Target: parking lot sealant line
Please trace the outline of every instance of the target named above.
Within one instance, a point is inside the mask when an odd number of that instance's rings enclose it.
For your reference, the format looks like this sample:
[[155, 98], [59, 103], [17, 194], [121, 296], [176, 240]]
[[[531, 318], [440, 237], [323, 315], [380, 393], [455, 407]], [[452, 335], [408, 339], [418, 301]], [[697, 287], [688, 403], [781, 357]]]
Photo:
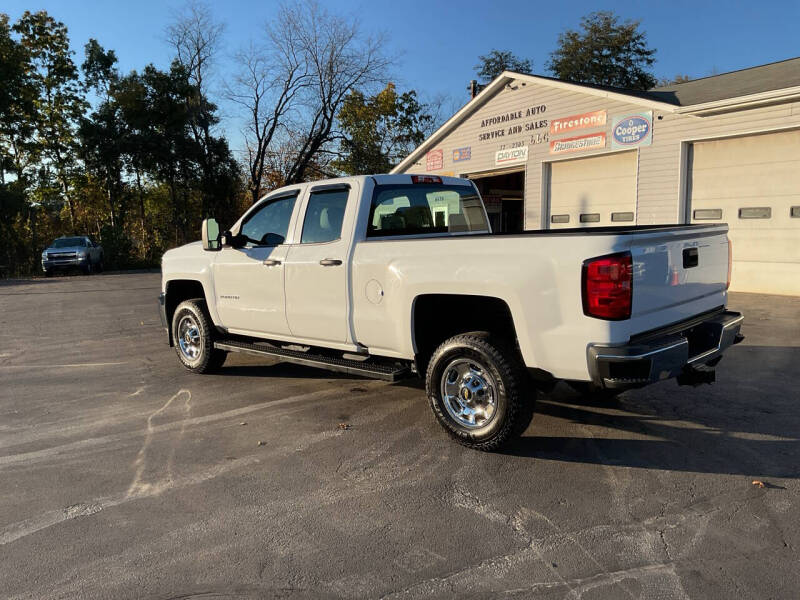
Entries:
[[[316, 400], [330, 396], [342, 395], [341, 390], [334, 388], [326, 389], [276, 400], [269, 401], [209, 415], [179, 420], [152, 427], [152, 434], [178, 430], [183, 427], [206, 424], [233, 418], [258, 411], [307, 401]], [[70, 452], [84, 450], [110, 443], [141, 437], [148, 435], [148, 430], [144, 429], [82, 440], [31, 452], [0, 456], [0, 469], [21, 463], [31, 464], [35, 462]]]
[[[7, 544], [42, 530], [69, 520], [92, 515], [112, 507], [129, 502], [159, 495], [165, 491], [202, 483], [239, 468], [259, 463], [275, 456], [258, 454], [218, 463], [201, 472], [175, 477], [170, 474], [154, 483], [136, 487], [132, 484], [125, 493], [116, 494], [95, 499], [61, 509], [49, 511], [35, 517], [11, 524], [0, 530], [0, 546]], [[315, 443], [340, 435], [338, 431], [331, 430], [318, 433], [310, 437], [303, 445], [291, 444], [281, 449], [283, 454], [295, 453]], [[334, 394], [335, 390], [324, 390], [263, 404], [273, 406], [277, 404], [287, 404]], [[150, 417], [162, 411], [185, 390], [180, 391]], [[158, 426], [153, 427], [153, 431], [167, 429]], [[243, 409], [220, 414], [229, 415]], [[183, 420], [193, 422], [203, 418]], [[255, 410], [255, 407], [245, 407]]]
[[127, 360], [122, 362], [90, 363], [58, 364], [36, 365], [0, 365], [0, 369], [36, 369], [40, 370], [58, 368], [90, 368], [112, 366], [117, 366], [127, 364]]

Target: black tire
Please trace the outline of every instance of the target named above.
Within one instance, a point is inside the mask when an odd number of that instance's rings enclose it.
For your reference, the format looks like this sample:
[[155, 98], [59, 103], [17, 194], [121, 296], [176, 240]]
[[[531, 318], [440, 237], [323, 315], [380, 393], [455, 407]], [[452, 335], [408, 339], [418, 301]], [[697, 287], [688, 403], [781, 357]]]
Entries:
[[[494, 451], [522, 433], [530, 423], [535, 409], [535, 390], [530, 386], [529, 379], [517, 352], [485, 332], [471, 332], [452, 337], [440, 345], [433, 354], [428, 364], [426, 379], [426, 391], [434, 414], [441, 425], [456, 441], [468, 447], [484, 451]], [[457, 395], [469, 402], [469, 397], [463, 395], [465, 386], [469, 390], [470, 383], [463, 384], [474, 373], [479, 374], [479, 393], [484, 396], [483, 390], [491, 389], [494, 400], [491, 417], [487, 417], [484, 424], [476, 423], [468, 425], [454, 413], [454, 399], [464, 408]], [[461, 376], [461, 391], [447, 400], [444, 395], [445, 386], [455, 386]], [[466, 365], [468, 373], [462, 376], [458, 369]], [[484, 403], [483, 413], [485, 418], [487, 409]]]
[[86, 275], [91, 275], [93, 272], [93, 266], [91, 262], [91, 259], [89, 259], [86, 264], [87, 265], [82, 268], [83, 273]]
[[51, 268], [50, 270], [45, 269], [44, 272], [45, 277], [47, 277], [49, 278], [53, 276], [53, 272]]
[[[179, 304], [174, 313], [171, 326], [176, 352], [181, 363], [185, 368], [195, 373], [210, 373], [219, 369], [224, 363], [227, 353], [213, 347], [214, 335], [214, 327], [208, 314], [205, 299], [190, 299]], [[187, 332], [192, 343], [182, 344], [184, 340], [189, 341], [186, 336]], [[185, 326], [187, 330], [182, 335], [179, 329]], [[196, 355], [188, 349], [192, 347], [197, 349]], [[196, 325], [196, 331], [190, 328]]]
[[101, 258], [95, 266], [95, 272], [99, 273], [103, 272], [103, 267], [102, 256]]

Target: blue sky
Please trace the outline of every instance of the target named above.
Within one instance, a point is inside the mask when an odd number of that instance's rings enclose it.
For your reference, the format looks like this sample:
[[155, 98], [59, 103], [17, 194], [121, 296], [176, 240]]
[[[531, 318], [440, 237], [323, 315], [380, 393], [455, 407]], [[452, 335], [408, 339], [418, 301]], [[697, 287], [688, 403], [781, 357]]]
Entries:
[[[459, 2], [363, 0], [319, 0], [329, 11], [358, 18], [365, 31], [382, 31], [387, 35], [386, 52], [396, 60], [393, 78], [400, 88], [416, 88], [423, 98], [446, 96], [445, 108], [455, 107], [466, 101], [466, 88], [478, 56], [496, 47], [533, 60], [535, 73], [544, 73], [549, 52], [554, 49], [559, 31], [578, 26], [581, 16], [595, 10], [613, 10], [623, 18], [640, 20], [651, 47], [657, 48], [655, 75], [671, 77], [679, 73], [697, 77], [800, 56], [797, 28], [800, 23], [800, 1], [777, 2], [625, 1], [604, 4], [584, 1], [546, 2], [506, 0], [502, 2], [464, 0]], [[23, 11], [44, 9], [67, 25], [78, 62], [82, 61], [82, 46], [91, 36], [118, 54], [121, 70], [140, 69], [149, 62], [166, 67], [171, 56], [162, 34], [173, 13], [183, 5], [181, 0], [144, 0], [117, 2], [110, 0], [3, 0], [0, 10], [15, 20]], [[226, 24], [225, 56], [220, 67], [221, 75], [230, 67], [230, 56], [241, 46], [262, 34], [263, 25], [276, 11], [277, 3], [269, 0], [229, 0], [209, 3], [217, 17]], [[226, 130], [234, 145], [240, 141], [234, 109], [223, 104]]]

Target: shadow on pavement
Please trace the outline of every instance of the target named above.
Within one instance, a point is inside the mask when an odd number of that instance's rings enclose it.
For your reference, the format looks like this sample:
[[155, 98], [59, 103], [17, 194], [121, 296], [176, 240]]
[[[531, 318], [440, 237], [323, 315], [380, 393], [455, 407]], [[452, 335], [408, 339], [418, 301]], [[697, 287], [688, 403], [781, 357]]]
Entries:
[[[581, 426], [596, 427], [581, 435], [523, 437], [505, 450], [505, 454], [559, 461], [705, 473], [800, 478], [800, 377], [796, 374], [800, 361], [800, 348], [751, 346], [742, 348], [748, 353], [719, 376], [720, 383], [697, 389], [674, 387], [672, 381], [628, 393], [611, 403], [593, 402], [560, 386], [537, 403], [536, 415], [548, 415]], [[622, 438], [607, 437], [615, 432], [625, 433]], [[536, 432], [536, 416], [530, 431]], [[747, 368], [741, 368], [740, 362], [747, 362]]]

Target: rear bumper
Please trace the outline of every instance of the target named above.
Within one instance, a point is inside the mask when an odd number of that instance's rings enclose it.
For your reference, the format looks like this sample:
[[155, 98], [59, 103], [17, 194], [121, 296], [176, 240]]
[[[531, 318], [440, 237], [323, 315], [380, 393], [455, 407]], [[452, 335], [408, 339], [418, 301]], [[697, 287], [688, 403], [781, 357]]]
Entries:
[[607, 389], [625, 389], [639, 387], [658, 381], [680, 376], [703, 366], [716, 364], [727, 348], [743, 339], [740, 333], [743, 316], [738, 312], [722, 311], [701, 320], [693, 320], [682, 329], [673, 326], [661, 333], [655, 332], [636, 338], [629, 344], [613, 347], [591, 345], [588, 350], [589, 371], [594, 385]]

